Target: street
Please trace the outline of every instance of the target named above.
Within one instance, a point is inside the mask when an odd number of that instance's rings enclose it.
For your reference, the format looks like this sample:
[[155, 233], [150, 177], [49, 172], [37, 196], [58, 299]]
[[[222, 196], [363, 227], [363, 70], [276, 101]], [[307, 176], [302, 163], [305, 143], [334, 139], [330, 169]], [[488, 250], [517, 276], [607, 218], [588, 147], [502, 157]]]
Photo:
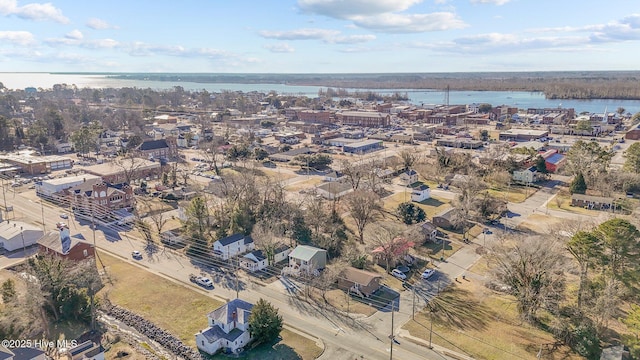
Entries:
[[[419, 311], [428, 299], [456, 278], [464, 275], [475, 280], [484, 280], [481, 276], [467, 272], [481, 257], [476, 251], [477, 246], [489, 245], [496, 239], [495, 230], [488, 234], [481, 234], [444, 261], [435, 261], [437, 268], [436, 277], [415, 286], [415, 296], [412, 290], [402, 290], [391, 312], [391, 305], [367, 318], [343, 313], [330, 308], [324, 308], [305, 301], [294, 290], [296, 286], [295, 281], [277, 281], [264, 285], [245, 275], [240, 275], [241, 288], [239, 298], [255, 303], [260, 298], [264, 298], [279, 309], [287, 325], [303, 330], [322, 340], [327, 350], [320, 358], [325, 359], [384, 359], [389, 358], [391, 341], [389, 337], [392, 331], [396, 335], [392, 357], [399, 359], [440, 359], [448, 358], [435, 350], [444, 350], [434, 345], [434, 350], [409, 340], [405, 331], [400, 332], [401, 326], [411, 319], [414, 307]], [[131, 253], [135, 250], [143, 251], [144, 245], [142, 240], [133, 238], [126, 232], [120, 232], [98, 226], [94, 233], [87, 221], [78, 221], [72, 216], [67, 220], [72, 236], [80, 236], [90, 242], [94, 242], [98, 249], [121, 258], [167, 279], [188, 286], [190, 273], [202, 273], [202, 268], [195, 265], [184, 255], [168, 249], [145, 254], [141, 260], [132, 260]], [[70, 211], [39, 200], [32, 191], [15, 193], [10, 202], [14, 207], [13, 215], [15, 219], [42, 225], [46, 231], [55, 229], [54, 224], [59, 221], [62, 211], [71, 215]], [[546, 204], [555, 194], [557, 182], [551, 181], [523, 202], [518, 204], [509, 203], [510, 218], [502, 219], [502, 225], [511, 230], [536, 211], [543, 211]], [[210, 291], [202, 289], [194, 290], [224, 301], [236, 297], [234, 286], [223, 286], [216, 283], [215, 289]], [[19, 261], [22, 254], [12, 254], [11, 258], [1, 257], [0, 266], [5, 267]], [[583, 217], [587, 216], [552, 210], [553, 216]], [[289, 180], [289, 184], [304, 180], [306, 176], [297, 176]], [[442, 192], [444, 196], [453, 196], [454, 192]]]

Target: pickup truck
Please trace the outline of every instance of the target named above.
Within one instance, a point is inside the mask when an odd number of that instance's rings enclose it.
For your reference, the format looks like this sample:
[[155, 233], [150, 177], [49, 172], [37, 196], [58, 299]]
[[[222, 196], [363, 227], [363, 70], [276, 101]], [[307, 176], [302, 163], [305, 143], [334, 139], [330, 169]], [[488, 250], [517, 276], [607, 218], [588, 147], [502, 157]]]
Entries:
[[206, 277], [200, 276], [194, 274], [190, 274], [189, 277], [190, 281], [196, 284], [206, 288], [213, 288], [213, 284], [212, 280]]

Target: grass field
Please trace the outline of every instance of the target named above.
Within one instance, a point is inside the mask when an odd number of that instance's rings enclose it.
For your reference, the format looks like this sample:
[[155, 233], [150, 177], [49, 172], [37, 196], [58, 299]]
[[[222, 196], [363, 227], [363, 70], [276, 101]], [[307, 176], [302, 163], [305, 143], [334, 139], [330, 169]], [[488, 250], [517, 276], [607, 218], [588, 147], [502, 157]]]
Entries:
[[123, 307], [137, 313], [174, 334], [188, 345], [195, 346], [195, 339], [194, 334], [207, 326], [206, 314], [216, 308], [222, 305], [222, 303], [207, 296], [198, 293], [150, 272], [100, 252], [99, 257], [107, 267], [107, 271], [114, 284], [106, 284], [105, 288], [100, 291], [99, 296], [105, 295], [112, 303]]
[[310, 189], [321, 183], [322, 183], [322, 179], [318, 177], [314, 177], [306, 180], [294, 183], [295, 184], [287, 185], [284, 190], [296, 192], [297, 191], [304, 189]]
[[520, 203], [526, 200], [526, 198], [534, 193], [538, 189], [532, 188], [510, 188], [509, 191], [490, 189], [486, 190], [492, 195], [499, 199], [505, 199], [509, 202], [516, 203]]
[[[194, 334], [203, 329], [207, 326], [207, 313], [222, 305], [221, 302], [204, 295], [119, 259], [100, 252], [99, 257], [107, 268], [107, 272], [113, 283], [107, 283], [98, 295], [99, 299], [105, 296], [113, 303], [137, 313], [177, 336], [186, 344], [195, 347], [195, 339]], [[323, 351], [311, 339], [283, 329], [282, 338], [265, 352], [272, 355], [266, 356], [258, 346], [256, 352], [263, 355], [254, 357], [254, 351], [247, 352], [247, 359], [314, 359]]]
[[528, 230], [533, 231], [539, 233], [547, 233], [552, 229], [549, 228], [562, 222], [562, 220], [554, 217], [542, 214], [532, 214], [524, 221], [518, 225], [518, 229], [524, 230]]
[[[542, 346], [542, 359], [578, 359], [582, 358], [570, 352], [569, 347], [561, 346], [551, 352], [551, 344], [556, 343], [552, 335], [521, 321], [518, 316], [512, 297], [496, 293], [484, 287], [480, 280], [472, 280], [454, 284], [452, 289], [441, 294], [440, 298], [448, 309], [446, 315], [442, 310], [433, 314], [433, 343], [446, 347], [460, 353], [465, 353], [477, 359], [505, 359], [510, 358], [535, 359]], [[431, 315], [428, 311], [422, 311], [402, 327], [414, 336], [428, 341], [430, 333]], [[482, 261], [471, 269], [475, 273], [485, 272], [487, 267]]]

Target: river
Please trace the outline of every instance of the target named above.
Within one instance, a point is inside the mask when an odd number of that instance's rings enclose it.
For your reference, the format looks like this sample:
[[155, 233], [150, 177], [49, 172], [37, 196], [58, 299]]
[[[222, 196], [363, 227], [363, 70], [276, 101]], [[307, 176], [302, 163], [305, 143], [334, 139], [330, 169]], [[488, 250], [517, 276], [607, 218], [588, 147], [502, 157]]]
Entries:
[[[184, 81], [160, 81], [117, 79], [110, 78], [103, 74], [65, 74], [43, 73], [0, 73], [0, 81], [6, 87], [12, 89], [23, 89], [27, 87], [31, 87], [47, 89], [52, 88], [54, 84], [62, 84], [75, 85], [79, 88], [117, 88], [126, 87], [149, 88], [156, 90], [164, 90], [179, 86], [191, 91], [206, 90], [210, 92], [218, 92], [225, 90], [249, 92], [253, 91], [264, 92], [275, 91], [279, 94], [295, 95], [311, 97], [317, 97], [318, 91], [327, 87], [313, 86], [295, 86], [283, 84], [251, 84], [229, 83], [199, 83]], [[564, 99], [556, 100], [546, 99], [542, 92], [494, 91], [449, 91], [449, 104], [489, 103], [494, 106], [507, 105], [521, 109], [532, 108], [574, 108], [577, 113], [583, 112], [600, 113], [606, 110], [610, 112], [616, 111], [620, 107], [633, 114], [640, 112], [640, 100], [618, 100], [614, 99], [574, 100]], [[406, 89], [372, 89], [372, 91], [383, 94], [398, 92], [407, 92], [411, 103], [418, 105], [423, 104], [445, 104], [445, 93], [440, 90]], [[351, 91], [356, 89], [347, 89]]]

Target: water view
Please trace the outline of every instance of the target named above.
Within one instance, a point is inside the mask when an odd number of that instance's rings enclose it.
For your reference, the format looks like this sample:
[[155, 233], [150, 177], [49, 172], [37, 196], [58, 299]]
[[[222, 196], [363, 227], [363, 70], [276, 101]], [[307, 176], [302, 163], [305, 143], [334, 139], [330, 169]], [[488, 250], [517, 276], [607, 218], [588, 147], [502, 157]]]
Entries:
[[[164, 81], [117, 79], [104, 74], [70, 74], [40, 73], [0, 73], [0, 81], [9, 89], [23, 89], [27, 87], [44, 88], [52, 88], [54, 84], [62, 84], [75, 85], [79, 88], [117, 88], [126, 87], [149, 88], [157, 90], [164, 90], [179, 86], [191, 91], [206, 90], [210, 92], [220, 92], [224, 90], [249, 92], [253, 91], [264, 92], [274, 91], [280, 94], [285, 94], [312, 97], [316, 97], [320, 89], [327, 89], [320, 86], [301, 86], [282, 84], [205, 83], [201, 83], [186, 81]], [[632, 114], [640, 111], [640, 100], [597, 99], [593, 100], [547, 99], [542, 92], [508, 91], [449, 91], [449, 104], [489, 103], [495, 106], [500, 105], [507, 105], [520, 108], [551, 108], [555, 107], [574, 108], [578, 112], [593, 112], [616, 111], [617, 108], [622, 107]], [[388, 94], [396, 92], [407, 93], [411, 103], [418, 105], [425, 104], [445, 104], [445, 92], [441, 90], [407, 89], [373, 89], [372, 91], [384, 94]], [[357, 89], [348, 89], [352, 91]]]

